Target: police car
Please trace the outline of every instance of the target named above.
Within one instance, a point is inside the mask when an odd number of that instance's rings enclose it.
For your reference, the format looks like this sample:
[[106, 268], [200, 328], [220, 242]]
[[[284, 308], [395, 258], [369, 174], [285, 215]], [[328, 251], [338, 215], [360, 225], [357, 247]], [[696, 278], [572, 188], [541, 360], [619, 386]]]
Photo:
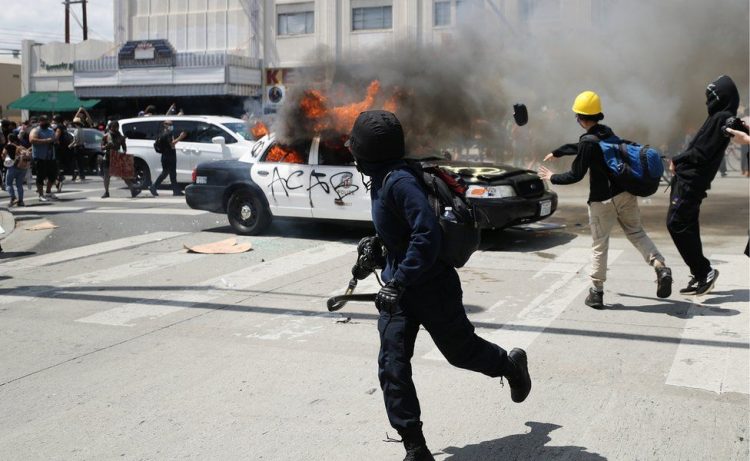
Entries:
[[[370, 204], [370, 178], [357, 171], [352, 157], [340, 138], [328, 141], [317, 137], [312, 140], [289, 146], [279, 145], [272, 134], [258, 140], [251, 153], [237, 160], [226, 160], [199, 164], [193, 171], [193, 182], [185, 190], [187, 204], [194, 209], [226, 214], [235, 232], [246, 235], [261, 234], [274, 217], [304, 218], [326, 220], [371, 221]], [[467, 199], [474, 205], [478, 228], [484, 229], [501, 229], [513, 225], [541, 220], [553, 214], [557, 206], [557, 195], [548, 189], [536, 172], [504, 165], [441, 160], [434, 162], [461, 178], [468, 186]]]

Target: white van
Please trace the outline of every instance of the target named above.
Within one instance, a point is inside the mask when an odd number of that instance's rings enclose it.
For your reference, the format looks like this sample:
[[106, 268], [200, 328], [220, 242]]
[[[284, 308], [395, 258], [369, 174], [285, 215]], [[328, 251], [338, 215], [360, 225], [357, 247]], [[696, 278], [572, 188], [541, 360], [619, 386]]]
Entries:
[[162, 171], [160, 154], [154, 150], [154, 142], [161, 132], [163, 121], [168, 120], [174, 124], [174, 136], [186, 131], [187, 137], [176, 145], [177, 163], [177, 183], [192, 183], [192, 171], [200, 163], [221, 160], [238, 159], [250, 153], [255, 144], [248, 130], [247, 122], [236, 118], [221, 116], [150, 116], [135, 118], [123, 119], [119, 121], [121, 133], [126, 137], [128, 153], [134, 155], [135, 159], [136, 180], [143, 186], [150, 185], [153, 178], [157, 177]]

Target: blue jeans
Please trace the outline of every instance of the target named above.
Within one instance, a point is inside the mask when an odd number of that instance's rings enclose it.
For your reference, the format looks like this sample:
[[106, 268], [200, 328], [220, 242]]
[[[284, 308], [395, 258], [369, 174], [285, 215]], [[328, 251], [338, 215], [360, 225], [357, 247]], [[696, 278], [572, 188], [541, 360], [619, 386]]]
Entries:
[[17, 192], [19, 202], [23, 202], [24, 193], [23, 188], [23, 182], [26, 176], [27, 170], [18, 168], [14, 166], [7, 169], [6, 178], [6, 186], [11, 199], [12, 200], [16, 198], [16, 194], [14, 192], [13, 185], [14, 181]]

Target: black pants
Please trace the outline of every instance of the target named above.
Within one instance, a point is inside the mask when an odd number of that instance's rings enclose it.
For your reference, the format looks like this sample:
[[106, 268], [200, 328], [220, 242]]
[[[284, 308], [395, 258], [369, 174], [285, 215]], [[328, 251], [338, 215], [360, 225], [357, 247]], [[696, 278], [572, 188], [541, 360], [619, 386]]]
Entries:
[[76, 146], [73, 150], [72, 154], [74, 161], [76, 170], [73, 174], [73, 179], [75, 179], [77, 175], [81, 180], [85, 179], [85, 167], [86, 169], [85, 160], [85, 152], [83, 146]]
[[482, 373], [493, 378], [504, 375], [507, 359], [506, 351], [476, 335], [473, 326], [467, 318], [462, 301], [462, 292], [458, 275], [454, 269], [449, 269], [441, 275], [422, 285], [408, 288], [402, 298], [400, 311], [392, 314], [381, 312], [378, 323], [381, 343], [379, 358], [379, 379], [390, 424], [404, 437], [409, 436], [411, 431], [421, 431], [420, 407], [412, 377], [411, 360], [420, 324], [424, 326], [443, 355], [454, 366]]
[[168, 157], [162, 156], [161, 160], [162, 168], [162, 172], [153, 183], [153, 187], [157, 188], [169, 175], [170, 183], [175, 194], [180, 192], [179, 186], [177, 182], [176, 175], [176, 158], [173, 159]]
[[693, 189], [677, 177], [673, 177], [670, 202], [667, 218], [667, 226], [674, 243], [683, 259], [690, 269], [692, 275], [699, 279], [704, 279], [711, 270], [710, 262], [703, 254], [700, 232], [699, 218], [700, 206], [706, 195], [705, 190]]
[[47, 180], [47, 189], [49, 190], [53, 182], [57, 179], [58, 175], [57, 161], [54, 159], [36, 159], [34, 161], [36, 172], [36, 186], [40, 194], [44, 186], [44, 181]]

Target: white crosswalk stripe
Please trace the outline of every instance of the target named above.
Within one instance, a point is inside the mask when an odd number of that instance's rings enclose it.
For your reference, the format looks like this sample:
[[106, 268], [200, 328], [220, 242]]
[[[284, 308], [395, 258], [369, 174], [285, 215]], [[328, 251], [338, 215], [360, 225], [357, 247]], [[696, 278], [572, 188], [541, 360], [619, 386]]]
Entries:
[[133, 326], [133, 321], [142, 318], [155, 318], [180, 311], [191, 305], [207, 302], [225, 295], [227, 290], [245, 290], [272, 280], [289, 275], [293, 271], [297, 271], [318, 265], [355, 251], [352, 245], [338, 242], [333, 242], [291, 254], [269, 261], [253, 265], [231, 273], [213, 277], [197, 285], [206, 291], [196, 291], [168, 293], [149, 303], [131, 303], [115, 307], [77, 320], [84, 323], [97, 323], [106, 325]]
[[[559, 279], [532, 300], [516, 317], [513, 321], [505, 323], [499, 330], [482, 333], [482, 337], [489, 341], [499, 344], [527, 349], [533, 342], [570, 304], [584, 290], [590, 285], [590, 280], [579, 273], [588, 263], [590, 255], [590, 249], [584, 248], [571, 248], [543, 267], [534, 277], [537, 278], [544, 275], [559, 275]], [[423, 357], [434, 360], [445, 360], [438, 349], [435, 348]], [[622, 254], [622, 250], [609, 249], [609, 263], [613, 262]], [[523, 326], [522, 330], [516, 327]], [[503, 303], [504, 299], [497, 302]]]
[[689, 310], [681, 341], [675, 355], [673, 363], [666, 381], [668, 385], [701, 389], [721, 394], [732, 392], [748, 394], [750, 382], [750, 318], [747, 300], [743, 299], [719, 304], [702, 304], [705, 298], [720, 299], [723, 292], [747, 291], [748, 269], [748, 260], [744, 255], [712, 255], [711, 260], [726, 262], [715, 265], [720, 275], [713, 292], [702, 298], [696, 298]]
[[185, 232], [171, 232], [165, 231], [145, 234], [88, 245], [38, 256], [34, 256], [4, 263], [0, 267], [0, 274], [7, 274], [10, 270], [21, 269], [26, 269], [61, 263], [94, 255], [115, 251], [185, 235]]

